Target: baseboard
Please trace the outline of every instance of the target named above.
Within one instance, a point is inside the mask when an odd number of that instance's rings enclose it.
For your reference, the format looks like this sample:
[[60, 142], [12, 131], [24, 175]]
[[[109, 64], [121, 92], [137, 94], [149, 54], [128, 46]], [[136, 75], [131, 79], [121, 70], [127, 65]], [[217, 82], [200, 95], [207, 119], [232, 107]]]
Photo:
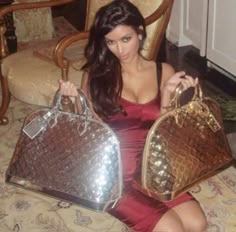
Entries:
[[200, 50], [192, 46], [190, 46], [190, 49], [185, 53], [184, 58], [187, 62], [189, 62], [192, 66], [196, 67], [199, 71], [203, 73], [206, 72], [207, 68], [207, 61], [205, 57], [200, 56]]
[[219, 66], [208, 60], [207, 62], [207, 66], [208, 68], [212, 68], [216, 70], [221, 73], [235, 82], [236, 82], [236, 76], [233, 75], [225, 70]]
[[236, 79], [224, 70], [220, 70], [217, 66], [211, 63], [211, 65], [209, 68], [208, 61], [205, 57], [200, 56], [200, 50], [199, 50], [192, 46], [191, 45], [189, 49], [184, 55], [183, 59], [197, 69], [203, 74], [203, 78], [210, 82], [214, 85], [219, 88], [226, 93], [233, 97], [236, 97]]
[[236, 81], [233, 80], [227, 76], [217, 70], [213, 68], [208, 68], [207, 74], [205, 79], [212, 83], [217, 87], [219, 88], [226, 93], [233, 97], [236, 97]]

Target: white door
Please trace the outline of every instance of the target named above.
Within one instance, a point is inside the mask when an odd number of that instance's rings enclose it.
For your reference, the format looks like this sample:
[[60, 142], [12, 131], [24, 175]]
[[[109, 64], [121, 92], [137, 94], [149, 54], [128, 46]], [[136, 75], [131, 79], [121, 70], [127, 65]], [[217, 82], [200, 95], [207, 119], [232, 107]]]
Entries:
[[236, 0], [209, 0], [208, 28], [207, 49], [207, 58], [209, 61], [235, 76], [236, 76]]

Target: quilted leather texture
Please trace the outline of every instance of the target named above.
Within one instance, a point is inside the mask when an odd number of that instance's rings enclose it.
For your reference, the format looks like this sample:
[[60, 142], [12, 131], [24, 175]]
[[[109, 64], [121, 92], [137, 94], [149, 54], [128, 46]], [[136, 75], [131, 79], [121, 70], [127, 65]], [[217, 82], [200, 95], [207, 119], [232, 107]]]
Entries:
[[[21, 132], [12, 160], [7, 171], [7, 177], [8, 181], [61, 198], [71, 201], [96, 210], [106, 210], [109, 205], [116, 202], [121, 196], [122, 186], [121, 165], [118, 140], [109, 127], [98, 120], [92, 119], [87, 119], [84, 117], [69, 113], [61, 112], [57, 117], [57, 123], [51, 129], [48, 124], [46, 129], [33, 139], [31, 140], [25, 133]], [[31, 113], [25, 121], [25, 125], [37, 116], [43, 116], [48, 110], [42, 110]], [[53, 123], [54, 117], [49, 123]]]
[[144, 193], [155, 198], [167, 201], [172, 199], [186, 191], [194, 184], [218, 172], [227, 164], [232, 160], [232, 156], [226, 136], [224, 132], [220, 109], [217, 103], [210, 98], [205, 98], [201, 100], [192, 101], [186, 105], [172, 110], [164, 114], [158, 118], [150, 130], [146, 140], [143, 157], [141, 174], [140, 179], [141, 186], [138, 186]]

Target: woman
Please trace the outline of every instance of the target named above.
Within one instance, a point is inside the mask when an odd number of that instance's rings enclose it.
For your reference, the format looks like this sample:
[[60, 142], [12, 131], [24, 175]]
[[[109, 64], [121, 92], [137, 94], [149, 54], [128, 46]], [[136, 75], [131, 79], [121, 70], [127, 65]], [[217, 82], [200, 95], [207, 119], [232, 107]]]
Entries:
[[[134, 231], [149, 232], [153, 231], [158, 232], [168, 232], [172, 231], [177, 232], [198, 232], [205, 231], [206, 225], [206, 219], [203, 212], [198, 204], [189, 193], [184, 194], [178, 198], [166, 203], [152, 199], [135, 190], [132, 186], [133, 177], [137, 167], [140, 162], [146, 134], [158, 115], [165, 112], [170, 103], [170, 98], [171, 94], [179, 83], [186, 89], [197, 84], [199, 80], [186, 75], [183, 71], [175, 73], [172, 67], [165, 63], [157, 64], [153, 61], [147, 60], [141, 55], [142, 46], [146, 37], [146, 32], [144, 18], [136, 7], [128, 1], [124, 0], [116, 0], [99, 9], [97, 13], [93, 24], [90, 30], [90, 36], [85, 52], [87, 63], [83, 66], [84, 74], [81, 87], [91, 101], [94, 112], [114, 130], [120, 141], [121, 156], [123, 168], [124, 188], [124, 192], [123, 196], [109, 213], [125, 223]], [[78, 97], [76, 87], [73, 83], [60, 81], [60, 88], [63, 95]]]

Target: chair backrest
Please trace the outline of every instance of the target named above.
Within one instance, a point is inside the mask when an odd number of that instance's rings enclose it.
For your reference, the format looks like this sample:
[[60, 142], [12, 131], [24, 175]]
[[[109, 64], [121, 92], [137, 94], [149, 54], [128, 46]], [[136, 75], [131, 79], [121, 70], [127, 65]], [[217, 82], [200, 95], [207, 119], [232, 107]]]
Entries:
[[[156, 59], [160, 46], [162, 40], [166, 30], [169, 20], [173, 3], [173, 0], [150, 0], [146, 1], [142, 0], [128, 0], [138, 7], [141, 12], [145, 18], [145, 20], [147, 27], [147, 38], [145, 42], [143, 51], [142, 52], [144, 56], [148, 59]], [[102, 6], [112, 1], [110, 0], [87, 0], [87, 9], [85, 25], [85, 30], [89, 30], [94, 18], [96, 11]]]
[[[20, 42], [26, 42], [34, 40], [48, 40], [53, 38], [54, 32], [54, 27], [52, 18], [51, 9], [50, 7], [44, 7], [46, 8], [41, 8], [29, 10], [18, 10], [13, 12], [14, 24], [16, 30], [15, 31], [17, 37], [17, 41]], [[15, 0], [13, 4], [26, 3], [43, 2], [43, 0]]]

